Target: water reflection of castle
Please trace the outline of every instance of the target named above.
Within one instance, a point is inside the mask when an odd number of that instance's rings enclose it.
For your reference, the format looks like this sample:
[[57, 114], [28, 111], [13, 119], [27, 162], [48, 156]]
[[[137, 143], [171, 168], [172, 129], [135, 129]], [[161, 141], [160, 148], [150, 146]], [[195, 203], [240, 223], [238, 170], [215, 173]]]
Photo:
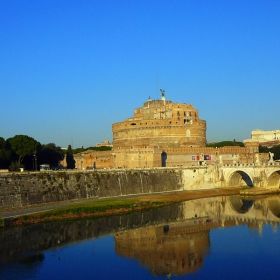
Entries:
[[91, 239], [96, 239], [103, 236], [114, 234], [115, 238], [115, 249], [118, 254], [126, 257], [135, 258], [154, 275], [169, 275], [174, 274], [181, 275], [193, 272], [201, 268], [210, 249], [210, 231], [216, 228], [246, 225], [262, 234], [263, 224], [271, 224], [274, 232], [280, 222], [280, 198], [276, 196], [260, 199], [254, 201], [241, 199], [238, 195], [229, 197], [220, 197], [195, 200], [169, 206], [146, 212], [136, 212], [130, 215], [108, 217], [100, 219], [83, 219], [71, 222], [39, 224], [23, 228], [10, 228], [0, 233], [0, 244], [1, 248], [0, 261], [0, 266], [7, 263], [16, 262], [28, 264], [33, 262], [38, 266], [44, 262], [44, 251]]
[[196, 271], [203, 265], [204, 259], [210, 251], [210, 230], [219, 227], [230, 227], [240, 225], [247, 225], [249, 228], [258, 230], [259, 234], [262, 234], [263, 223], [270, 223], [275, 231], [280, 221], [280, 200], [277, 196], [254, 201], [241, 199], [238, 195], [232, 197], [220, 197], [209, 199], [201, 199], [192, 201], [188, 201], [181, 204], [182, 216], [175, 222], [155, 226], [141, 227], [143, 228], [129, 230], [115, 234], [115, 244], [116, 252], [124, 257], [137, 258], [142, 265], [148, 268], [149, 271], [155, 275], [169, 275], [173, 274], [178, 275], [187, 274]]
[[210, 248], [209, 229], [204, 227], [199, 231], [191, 226], [185, 226], [181, 225], [177, 226], [161, 226], [142, 228], [121, 233], [115, 234], [116, 252], [124, 257], [137, 258], [141, 264], [147, 267], [149, 271], [155, 275], [165, 275], [174, 274], [181, 275], [193, 272], [199, 268], [203, 263], [204, 258]]

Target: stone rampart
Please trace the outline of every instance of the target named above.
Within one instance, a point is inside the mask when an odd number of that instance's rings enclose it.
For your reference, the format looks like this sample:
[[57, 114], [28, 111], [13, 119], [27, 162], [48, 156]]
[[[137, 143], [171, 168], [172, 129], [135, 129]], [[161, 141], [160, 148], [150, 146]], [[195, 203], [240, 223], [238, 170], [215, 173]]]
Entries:
[[182, 171], [178, 169], [158, 168], [156, 169], [118, 169], [102, 170], [80, 171], [61, 171], [12, 173], [2, 174], [0, 177], [0, 209], [9, 208], [18, 208], [49, 203], [99, 197], [111, 197], [134, 194], [139, 194], [170, 191], [175, 190], [182, 189]]

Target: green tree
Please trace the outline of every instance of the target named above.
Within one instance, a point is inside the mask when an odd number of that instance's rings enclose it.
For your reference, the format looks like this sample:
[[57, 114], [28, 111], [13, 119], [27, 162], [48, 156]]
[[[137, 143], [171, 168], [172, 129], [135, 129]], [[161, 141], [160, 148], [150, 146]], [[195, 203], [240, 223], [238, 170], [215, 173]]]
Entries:
[[5, 149], [6, 147], [6, 142], [4, 138], [2, 137], [0, 137], [0, 149]]
[[266, 153], [270, 152], [274, 154], [274, 155], [273, 159], [275, 160], [279, 160], [280, 158], [280, 145], [275, 145], [277, 146], [268, 147], [264, 146], [260, 146], [259, 148], [259, 152], [262, 153]]
[[8, 154], [7, 150], [6, 143], [5, 139], [2, 137], [0, 137], [0, 169], [7, 169], [9, 165], [9, 161]]
[[101, 146], [97, 147], [93, 147], [83, 148], [85, 147], [77, 148], [72, 150], [73, 152], [73, 154], [81, 153], [82, 152], [88, 150], [105, 151], [109, 151], [112, 150], [112, 147], [106, 146]]
[[6, 149], [6, 142], [4, 138], [0, 137], [0, 169], [5, 169], [8, 164], [5, 153]]
[[235, 141], [235, 138], [234, 141], [225, 141], [213, 143], [207, 143], [206, 146], [209, 147], [216, 147], [220, 148], [218, 147], [231, 146], [237, 146], [244, 147], [244, 143], [242, 142]]
[[0, 169], [8, 169], [12, 162], [13, 162], [17, 161], [18, 157], [14, 151], [12, 150], [7, 142], [3, 137], [0, 137]]
[[68, 145], [68, 147], [66, 157], [67, 169], [74, 169], [75, 167], [75, 161], [74, 159], [71, 145]]
[[57, 146], [53, 143], [48, 143], [50, 144], [43, 145], [41, 150], [38, 154], [38, 158], [39, 164], [45, 164], [43, 163], [51, 164], [49, 165], [53, 168], [58, 166], [60, 161], [62, 161], [64, 158], [64, 153], [61, 147]]
[[275, 146], [271, 148], [271, 152], [274, 153], [274, 160], [280, 160], [280, 145], [276, 145], [278, 146]]
[[20, 165], [25, 157], [30, 156], [39, 151], [40, 151], [41, 147], [41, 143], [37, 141], [31, 137], [24, 135], [17, 135], [13, 137], [8, 139], [7, 138], [8, 147], [16, 153], [18, 157], [17, 162], [18, 160], [18, 165]]

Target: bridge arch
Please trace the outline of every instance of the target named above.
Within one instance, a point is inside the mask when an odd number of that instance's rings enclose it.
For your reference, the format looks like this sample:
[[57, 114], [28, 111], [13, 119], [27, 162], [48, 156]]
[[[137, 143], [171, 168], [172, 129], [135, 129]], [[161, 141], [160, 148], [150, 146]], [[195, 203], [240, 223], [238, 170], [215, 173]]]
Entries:
[[269, 175], [268, 174], [267, 181], [267, 187], [270, 188], [280, 188], [280, 170], [277, 170], [273, 172]]
[[253, 181], [251, 177], [245, 172], [241, 170], [237, 170], [233, 172], [229, 175], [227, 182], [227, 185], [230, 187], [244, 187], [246, 186], [253, 187]]
[[268, 200], [268, 208], [273, 215], [278, 218], [280, 218], [280, 200], [277, 196], [277, 198], [275, 198]]
[[236, 212], [240, 214], [243, 214], [249, 212], [249, 211], [252, 207], [254, 205], [254, 201], [250, 200], [241, 199], [239, 196], [231, 196], [227, 198], [227, 200], [231, 209]]

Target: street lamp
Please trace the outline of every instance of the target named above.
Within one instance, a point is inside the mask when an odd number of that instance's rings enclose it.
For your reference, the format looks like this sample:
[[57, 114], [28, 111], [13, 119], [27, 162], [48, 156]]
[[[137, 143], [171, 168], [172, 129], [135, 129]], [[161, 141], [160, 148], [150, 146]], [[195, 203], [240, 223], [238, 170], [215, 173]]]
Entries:
[[[35, 152], [33, 156], [36, 157], [34, 159], [35, 171], [37, 171], [37, 157]], [[34, 166], [33, 169], [34, 171]]]

